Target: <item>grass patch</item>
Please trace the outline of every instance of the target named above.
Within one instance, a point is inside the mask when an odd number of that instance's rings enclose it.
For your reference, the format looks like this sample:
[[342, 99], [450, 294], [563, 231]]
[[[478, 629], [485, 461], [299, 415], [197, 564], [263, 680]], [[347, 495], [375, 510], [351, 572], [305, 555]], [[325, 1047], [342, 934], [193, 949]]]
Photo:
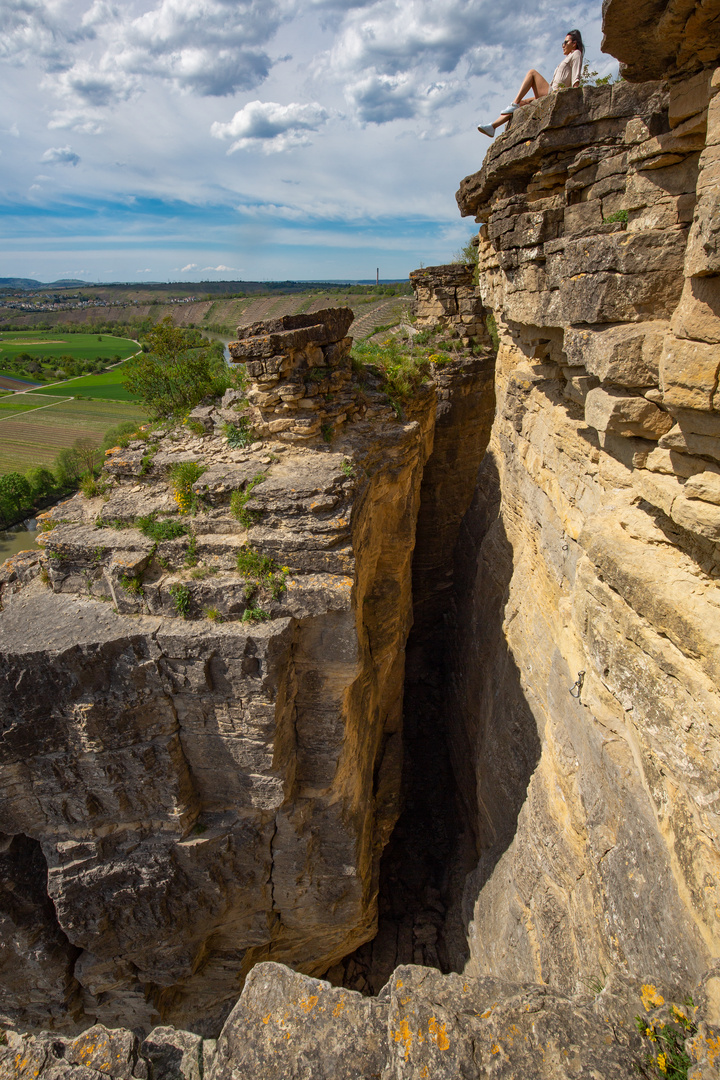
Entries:
[[33, 411], [38, 409], [70, 400], [67, 396], [56, 396], [40, 399], [31, 397], [29, 393], [24, 393], [0, 398], [0, 420], [10, 417]]
[[628, 223], [628, 211], [623, 209], [615, 212], [608, 216], [603, 218], [603, 224], [610, 224], [618, 222], [626, 224]]
[[274, 599], [279, 598], [286, 586], [286, 581], [289, 571], [289, 567], [279, 567], [272, 558], [259, 552], [252, 548], [245, 546], [239, 550], [237, 557], [237, 568], [239, 573], [258, 587], [262, 587], [268, 590]]
[[399, 416], [401, 403], [409, 400], [430, 374], [432, 363], [441, 365], [450, 362], [452, 357], [443, 351], [433, 351], [428, 343], [404, 342], [392, 337], [380, 343], [361, 342], [354, 346], [352, 356], [354, 370], [359, 373], [366, 364], [376, 368], [382, 377], [382, 389], [388, 396], [395, 411]]
[[268, 620], [272, 618], [271, 614], [252, 603], [245, 608], [241, 622], [246, 623]]
[[242, 449], [248, 447], [255, 441], [255, 437], [249, 422], [247, 418], [241, 416], [234, 424], [228, 423], [224, 424], [223, 429], [228, 445], [234, 449]]
[[264, 473], [257, 473], [248, 483], [243, 491], [233, 491], [230, 500], [230, 510], [234, 517], [247, 528], [256, 523], [262, 515], [261, 511], [254, 511], [247, 508], [247, 504], [254, 488], [264, 481], [266, 477]]
[[158, 542], [175, 539], [188, 533], [188, 527], [183, 523], [171, 520], [156, 521], [156, 513], [145, 516], [138, 517], [135, 524], [145, 536]]
[[[109, 371], [73, 378], [63, 382], [59, 385], [40, 388], [30, 391], [33, 395], [39, 396], [57, 394], [61, 391], [74, 396], [81, 396], [86, 398], [131, 401], [136, 401], [137, 397], [129, 392], [125, 387], [124, 376], [128, 366], [123, 363]], [[133, 346], [133, 352], [138, 347]]]
[[190, 606], [191, 594], [187, 586], [180, 584], [176, 584], [170, 587], [169, 591], [174, 603], [177, 613], [183, 618], [187, 618]]

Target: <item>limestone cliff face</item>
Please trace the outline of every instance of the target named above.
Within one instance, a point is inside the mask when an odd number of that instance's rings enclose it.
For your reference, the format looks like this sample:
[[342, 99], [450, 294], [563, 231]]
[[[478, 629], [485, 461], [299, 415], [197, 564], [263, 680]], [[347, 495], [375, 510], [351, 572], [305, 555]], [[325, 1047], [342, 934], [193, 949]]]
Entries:
[[[46, 516], [42, 555], [20, 556], [3, 568], [0, 624], [2, 833], [0, 1010], [17, 1025], [74, 1030], [94, 1022], [146, 1029], [161, 1021], [216, 1035], [252, 965], [268, 957], [319, 974], [372, 936], [376, 930], [378, 864], [398, 813], [405, 644], [412, 619], [411, 568], [424, 465], [432, 453], [438, 396], [446, 411], [489, 377], [478, 360], [452, 365], [418, 393], [404, 419], [398, 419], [369, 374], [362, 395], [350, 386], [348, 312], [328, 311], [291, 326], [262, 326], [235, 347], [247, 356], [258, 423], [284, 440], [231, 449], [228, 440], [245, 399], [229, 390], [222, 402], [197, 408], [187, 426], [118, 448], [107, 456], [105, 497], [73, 497]], [[344, 386], [344, 414], [322, 409], [337, 431], [331, 445], [316, 436], [318, 372], [329, 386]], [[474, 468], [464, 472], [464, 502], [454, 509], [455, 533], [472, 493]], [[183, 462], [195, 479], [184, 491], [173, 478]], [[460, 408], [465, 424], [482, 405]]]
[[[474, 503], [464, 523], [459, 549], [452, 670], [452, 749], [481, 858], [463, 897], [473, 973], [536, 980], [570, 992], [592, 975], [614, 970], [685, 987], [720, 953], [720, 796], [716, 782], [720, 755], [720, 396], [720, 269], [717, 159], [720, 142], [720, 72], [698, 48], [688, 74], [680, 60], [671, 81], [563, 91], [519, 112], [491, 149], [480, 172], [464, 180], [457, 197], [462, 212], [480, 221], [480, 294], [496, 317], [500, 338], [496, 377], [497, 412]], [[649, 7], [606, 3], [606, 42], [629, 32], [642, 55], [640, 27]], [[635, 56], [634, 78], [655, 75], [655, 59]]]

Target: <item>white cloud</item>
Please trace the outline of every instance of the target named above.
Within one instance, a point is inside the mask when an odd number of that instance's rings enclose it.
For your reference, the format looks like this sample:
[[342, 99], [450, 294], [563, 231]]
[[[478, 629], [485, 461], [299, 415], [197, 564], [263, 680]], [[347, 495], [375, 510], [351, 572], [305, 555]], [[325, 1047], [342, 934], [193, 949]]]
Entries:
[[43, 154], [41, 159], [43, 162], [63, 164], [68, 164], [76, 167], [81, 160], [78, 154], [73, 151], [69, 146], [48, 148]]
[[492, 74], [496, 80], [517, 63], [518, 55], [546, 38], [550, 25], [545, 5], [538, 6], [535, 0], [518, 0], [512, 5], [499, 5], [493, 0], [373, 0], [364, 4], [344, 3], [340, 0], [315, 0], [316, 5], [346, 11], [331, 48], [314, 60], [314, 71], [319, 80], [333, 79], [344, 88], [345, 97], [361, 121], [376, 123], [427, 116], [463, 99], [463, 84], [458, 78], [448, 79], [464, 65], [463, 74]]
[[99, 135], [104, 132], [105, 126], [99, 117], [91, 115], [90, 113], [77, 110], [58, 110], [47, 124], [48, 129], [53, 130], [59, 129], [76, 131], [81, 134]]
[[214, 122], [211, 127], [211, 136], [220, 139], [235, 139], [228, 151], [228, 155], [240, 149], [261, 150], [266, 154], [280, 152], [310, 143], [308, 133], [317, 130], [327, 122], [329, 114], [323, 106], [316, 102], [306, 104], [292, 103], [286, 106], [273, 102], [256, 101], [251, 102], [235, 113], [228, 123]]
[[218, 273], [225, 272], [241, 272], [241, 268], [235, 268], [221, 264], [215, 267], [211, 266], [207, 266], [202, 268], [201, 272], [207, 272], [209, 271]]
[[197, 269], [198, 264], [194, 263], [190, 263], [185, 266], [181, 268], [180, 272], [183, 273], [188, 272], [192, 270]]
[[19, 66], [30, 66], [51, 78], [43, 84], [53, 95], [103, 108], [133, 97], [154, 78], [182, 91], [204, 96], [223, 96], [253, 89], [267, 77], [274, 63], [266, 49], [281, 23], [290, 16], [280, 5], [287, 0], [155, 0], [142, 5], [149, 8], [136, 16], [128, 4], [125, 8], [104, 0], [95, 0], [87, 7], [87, 0], [4, 0], [0, 7], [0, 56]]
[[86, 32], [73, 26], [73, 21], [63, 17], [62, 3], [45, 3], [41, 0], [5, 0], [0, 9], [0, 56], [17, 65], [22, 65], [28, 62], [41, 65], [44, 70], [61, 70], [70, 64], [70, 48], [86, 36]]

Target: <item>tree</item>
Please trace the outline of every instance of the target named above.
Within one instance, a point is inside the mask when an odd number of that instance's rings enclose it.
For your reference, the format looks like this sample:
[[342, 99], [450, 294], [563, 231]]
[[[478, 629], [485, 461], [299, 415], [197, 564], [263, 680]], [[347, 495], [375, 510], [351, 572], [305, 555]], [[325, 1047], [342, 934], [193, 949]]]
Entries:
[[92, 439], [86, 437], [79, 439], [73, 444], [73, 448], [78, 458], [83, 471], [92, 475], [96, 469], [100, 456], [98, 447], [95, 445]]
[[30, 486], [32, 499], [46, 496], [55, 488], [56, 484], [55, 478], [50, 470], [39, 466], [28, 469], [24, 475]]
[[59, 484], [65, 487], [77, 482], [82, 472], [82, 463], [78, 455], [77, 450], [73, 447], [67, 447], [60, 450], [55, 461], [55, 470]]
[[149, 351], [135, 357], [129, 362], [125, 382], [127, 389], [137, 396], [153, 418], [164, 418], [183, 415], [193, 408], [207, 395], [217, 395], [233, 383], [232, 376], [223, 360], [213, 355], [211, 349], [192, 347], [191, 342], [198, 331], [193, 331], [189, 341], [185, 330], [174, 326], [169, 316], [148, 332], [143, 348], [148, 345]]
[[11, 472], [0, 476], [0, 506], [2, 506], [3, 516], [7, 518], [13, 514], [18, 514], [24, 509], [31, 505], [31, 488], [27, 479], [17, 472]]

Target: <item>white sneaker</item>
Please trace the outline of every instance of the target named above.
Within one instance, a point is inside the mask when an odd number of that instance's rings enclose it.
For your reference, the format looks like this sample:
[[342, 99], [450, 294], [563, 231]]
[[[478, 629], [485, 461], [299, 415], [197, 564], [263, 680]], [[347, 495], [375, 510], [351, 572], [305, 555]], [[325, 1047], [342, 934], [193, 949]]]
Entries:
[[495, 129], [492, 125], [488, 124], [489, 125], [479, 125], [478, 130], [486, 135], [492, 139], [495, 134]]
[[512, 103], [502, 111], [501, 115], [510, 115], [514, 113], [520, 106], [516, 103]]

